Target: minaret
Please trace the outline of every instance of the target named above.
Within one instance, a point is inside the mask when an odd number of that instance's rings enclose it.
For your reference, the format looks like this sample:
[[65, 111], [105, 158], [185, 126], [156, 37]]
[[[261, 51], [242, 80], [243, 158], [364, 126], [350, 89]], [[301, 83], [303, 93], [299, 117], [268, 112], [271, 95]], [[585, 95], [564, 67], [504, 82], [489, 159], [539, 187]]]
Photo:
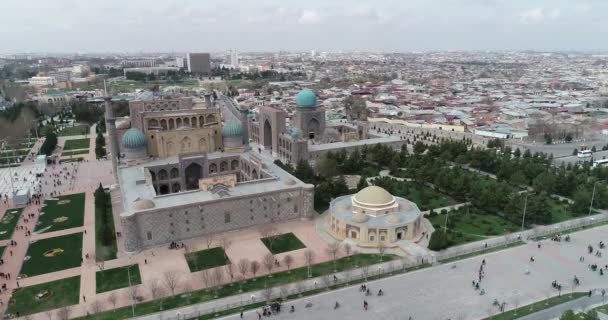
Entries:
[[241, 107], [239, 108], [240, 114], [240, 120], [242, 128], [242, 134], [243, 144], [248, 150], [249, 146], [249, 120], [248, 116], [249, 114], [249, 110]]
[[110, 144], [110, 148], [112, 164], [112, 169], [114, 177], [115, 183], [119, 184], [117, 168], [118, 164], [119, 153], [117, 132], [116, 128], [115, 119], [113, 111], [111, 104], [111, 97], [109, 96], [104, 97], [105, 110], [105, 114], [106, 128], [108, 135]]

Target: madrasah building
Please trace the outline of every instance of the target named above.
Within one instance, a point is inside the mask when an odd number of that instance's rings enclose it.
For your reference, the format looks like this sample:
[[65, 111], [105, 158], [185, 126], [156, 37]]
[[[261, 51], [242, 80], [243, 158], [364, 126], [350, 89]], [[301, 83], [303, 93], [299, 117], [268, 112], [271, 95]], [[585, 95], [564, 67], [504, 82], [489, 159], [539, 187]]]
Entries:
[[314, 219], [314, 186], [302, 182], [275, 164], [276, 158], [291, 164], [301, 160], [314, 160], [324, 153], [344, 149], [351, 151], [367, 144], [383, 143], [397, 148], [406, 142], [390, 136], [372, 136], [366, 123], [327, 124], [323, 109], [318, 106], [316, 95], [311, 90], [305, 89], [296, 96], [297, 108], [288, 126], [286, 111], [262, 106], [257, 114], [239, 107], [234, 100], [221, 95], [214, 101], [209, 93], [202, 98], [193, 97], [137, 101], [129, 102], [130, 116], [117, 123], [109, 106], [110, 100], [106, 98], [106, 120], [112, 154], [120, 155], [119, 159], [112, 157], [113, 172], [118, 185], [112, 190], [113, 196], [122, 199], [120, 218], [123, 228], [124, 252], [132, 254], [157, 245], [248, 227], [297, 219]]

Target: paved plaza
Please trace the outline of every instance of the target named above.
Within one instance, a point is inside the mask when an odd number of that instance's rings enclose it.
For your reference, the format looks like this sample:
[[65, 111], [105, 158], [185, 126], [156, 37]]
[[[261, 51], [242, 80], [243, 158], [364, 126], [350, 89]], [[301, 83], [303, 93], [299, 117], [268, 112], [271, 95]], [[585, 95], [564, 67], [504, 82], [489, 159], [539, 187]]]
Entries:
[[[272, 319], [406, 319], [410, 316], [414, 319], [481, 319], [497, 313], [497, 307], [491, 306], [494, 299], [507, 302], [507, 310], [551, 297], [559, 293], [550, 285], [552, 281], [556, 280], [563, 285], [562, 294], [608, 287], [608, 274], [600, 276], [598, 272], [591, 272], [588, 265], [595, 263], [602, 266], [608, 263], [608, 258], [587, 254], [587, 244], [594, 244], [597, 249], [597, 243], [601, 240], [606, 241], [607, 226], [593, 229], [573, 234], [571, 243], [562, 242], [543, 241], [540, 250], [535, 242], [518, 247], [380, 280], [367, 283], [375, 296], [365, 297], [355, 286], [289, 302], [284, 305], [287, 310], [292, 303], [296, 309], [295, 313], [284, 312]], [[486, 295], [479, 295], [479, 291], [474, 290], [471, 283], [476, 277], [480, 264], [486, 259], [486, 275], [480, 286], [486, 291]], [[245, 313], [245, 319], [257, 319], [256, 310]], [[576, 275], [581, 281], [580, 286], [574, 288], [572, 279]], [[368, 300], [369, 306], [368, 312], [363, 310], [363, 300]], [[382, 297], [376, 296], [378, 288], [387, 293]], [[337, 300], [341, 307], [334, 311], [334, 305]], [[223, 319], [239, 319], [238, 314]], [[304, 308], [307, 301], [312, 302], [312, 307]], [[581, 256], [585, 257], [585, 262], [578, 262]], [[531, 255], [535, 258], [536, 262], [530, 262]], [[526, 269], [530, 271], [530, 275], [525, 274]], [[150, 317], [145, 319], [160, 319]], [[185, 309], [183, 314], [189, 313]]]

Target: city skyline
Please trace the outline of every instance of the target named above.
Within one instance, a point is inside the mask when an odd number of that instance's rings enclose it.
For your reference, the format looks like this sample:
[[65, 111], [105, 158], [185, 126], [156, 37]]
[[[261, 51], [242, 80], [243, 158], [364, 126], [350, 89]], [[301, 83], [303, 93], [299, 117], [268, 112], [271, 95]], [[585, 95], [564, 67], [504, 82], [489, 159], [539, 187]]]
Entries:
[[6, 0], [0, 15], [0, 34], [3, 40], [2, 53], [31, 52], [156, 52], [219, 51], [231, 48], [241, 51], [301, 51], [314, 49], [320, 51], [377, 51], [392, 52], [442, 50], [475, 51], [484, 50], [589, 51], [608, 51], [608, 45], [598, 40], [597, 35], [608, 31], [608, 23], [600, 16], [608, 7], [608, 3], [596, 0], [584, 0], [573, 3], [565, 0], [541, 1], [472, 0], [392, 1], [334, 1], [327, 3], [320, 1], [285, 1], [267, 0], [245, 3], [233, 0], [196, 2], [188, 0], [174, 1], [168, 4], [155, 1], [88, 1], [84, 3], [68, 0], [52, 2]]

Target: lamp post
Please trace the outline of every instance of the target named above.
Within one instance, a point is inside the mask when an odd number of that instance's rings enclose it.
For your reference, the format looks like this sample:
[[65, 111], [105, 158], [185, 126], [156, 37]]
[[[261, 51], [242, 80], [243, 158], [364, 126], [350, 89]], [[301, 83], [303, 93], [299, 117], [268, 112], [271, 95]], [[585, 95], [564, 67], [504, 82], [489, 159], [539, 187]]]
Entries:
[[[129, 292], [131, 297], [131, 302], [132, 316], [135, 317], [134, 302], [134, 298], [132, 292], [133, 291]], [[128, 267], [127, 265], [128, 276], [129, 290], [132, 290], [131, 285], [130, 268], [130, 264]]]
[[592, 211], [592, 207], [594, 199], [595, 189], [596, 191], [597, 180], [594, 184], [591, 200], [589, 207], [589, 211], [588, 216], [590, 216]]
[[523, 232], [524, 230], [525, 224], [525, 220], [527, 205], [527, 199], [529, 194], [527, 192], [526, 194], [524, 204], [523, 214], [522, 221], [521, 231]]

